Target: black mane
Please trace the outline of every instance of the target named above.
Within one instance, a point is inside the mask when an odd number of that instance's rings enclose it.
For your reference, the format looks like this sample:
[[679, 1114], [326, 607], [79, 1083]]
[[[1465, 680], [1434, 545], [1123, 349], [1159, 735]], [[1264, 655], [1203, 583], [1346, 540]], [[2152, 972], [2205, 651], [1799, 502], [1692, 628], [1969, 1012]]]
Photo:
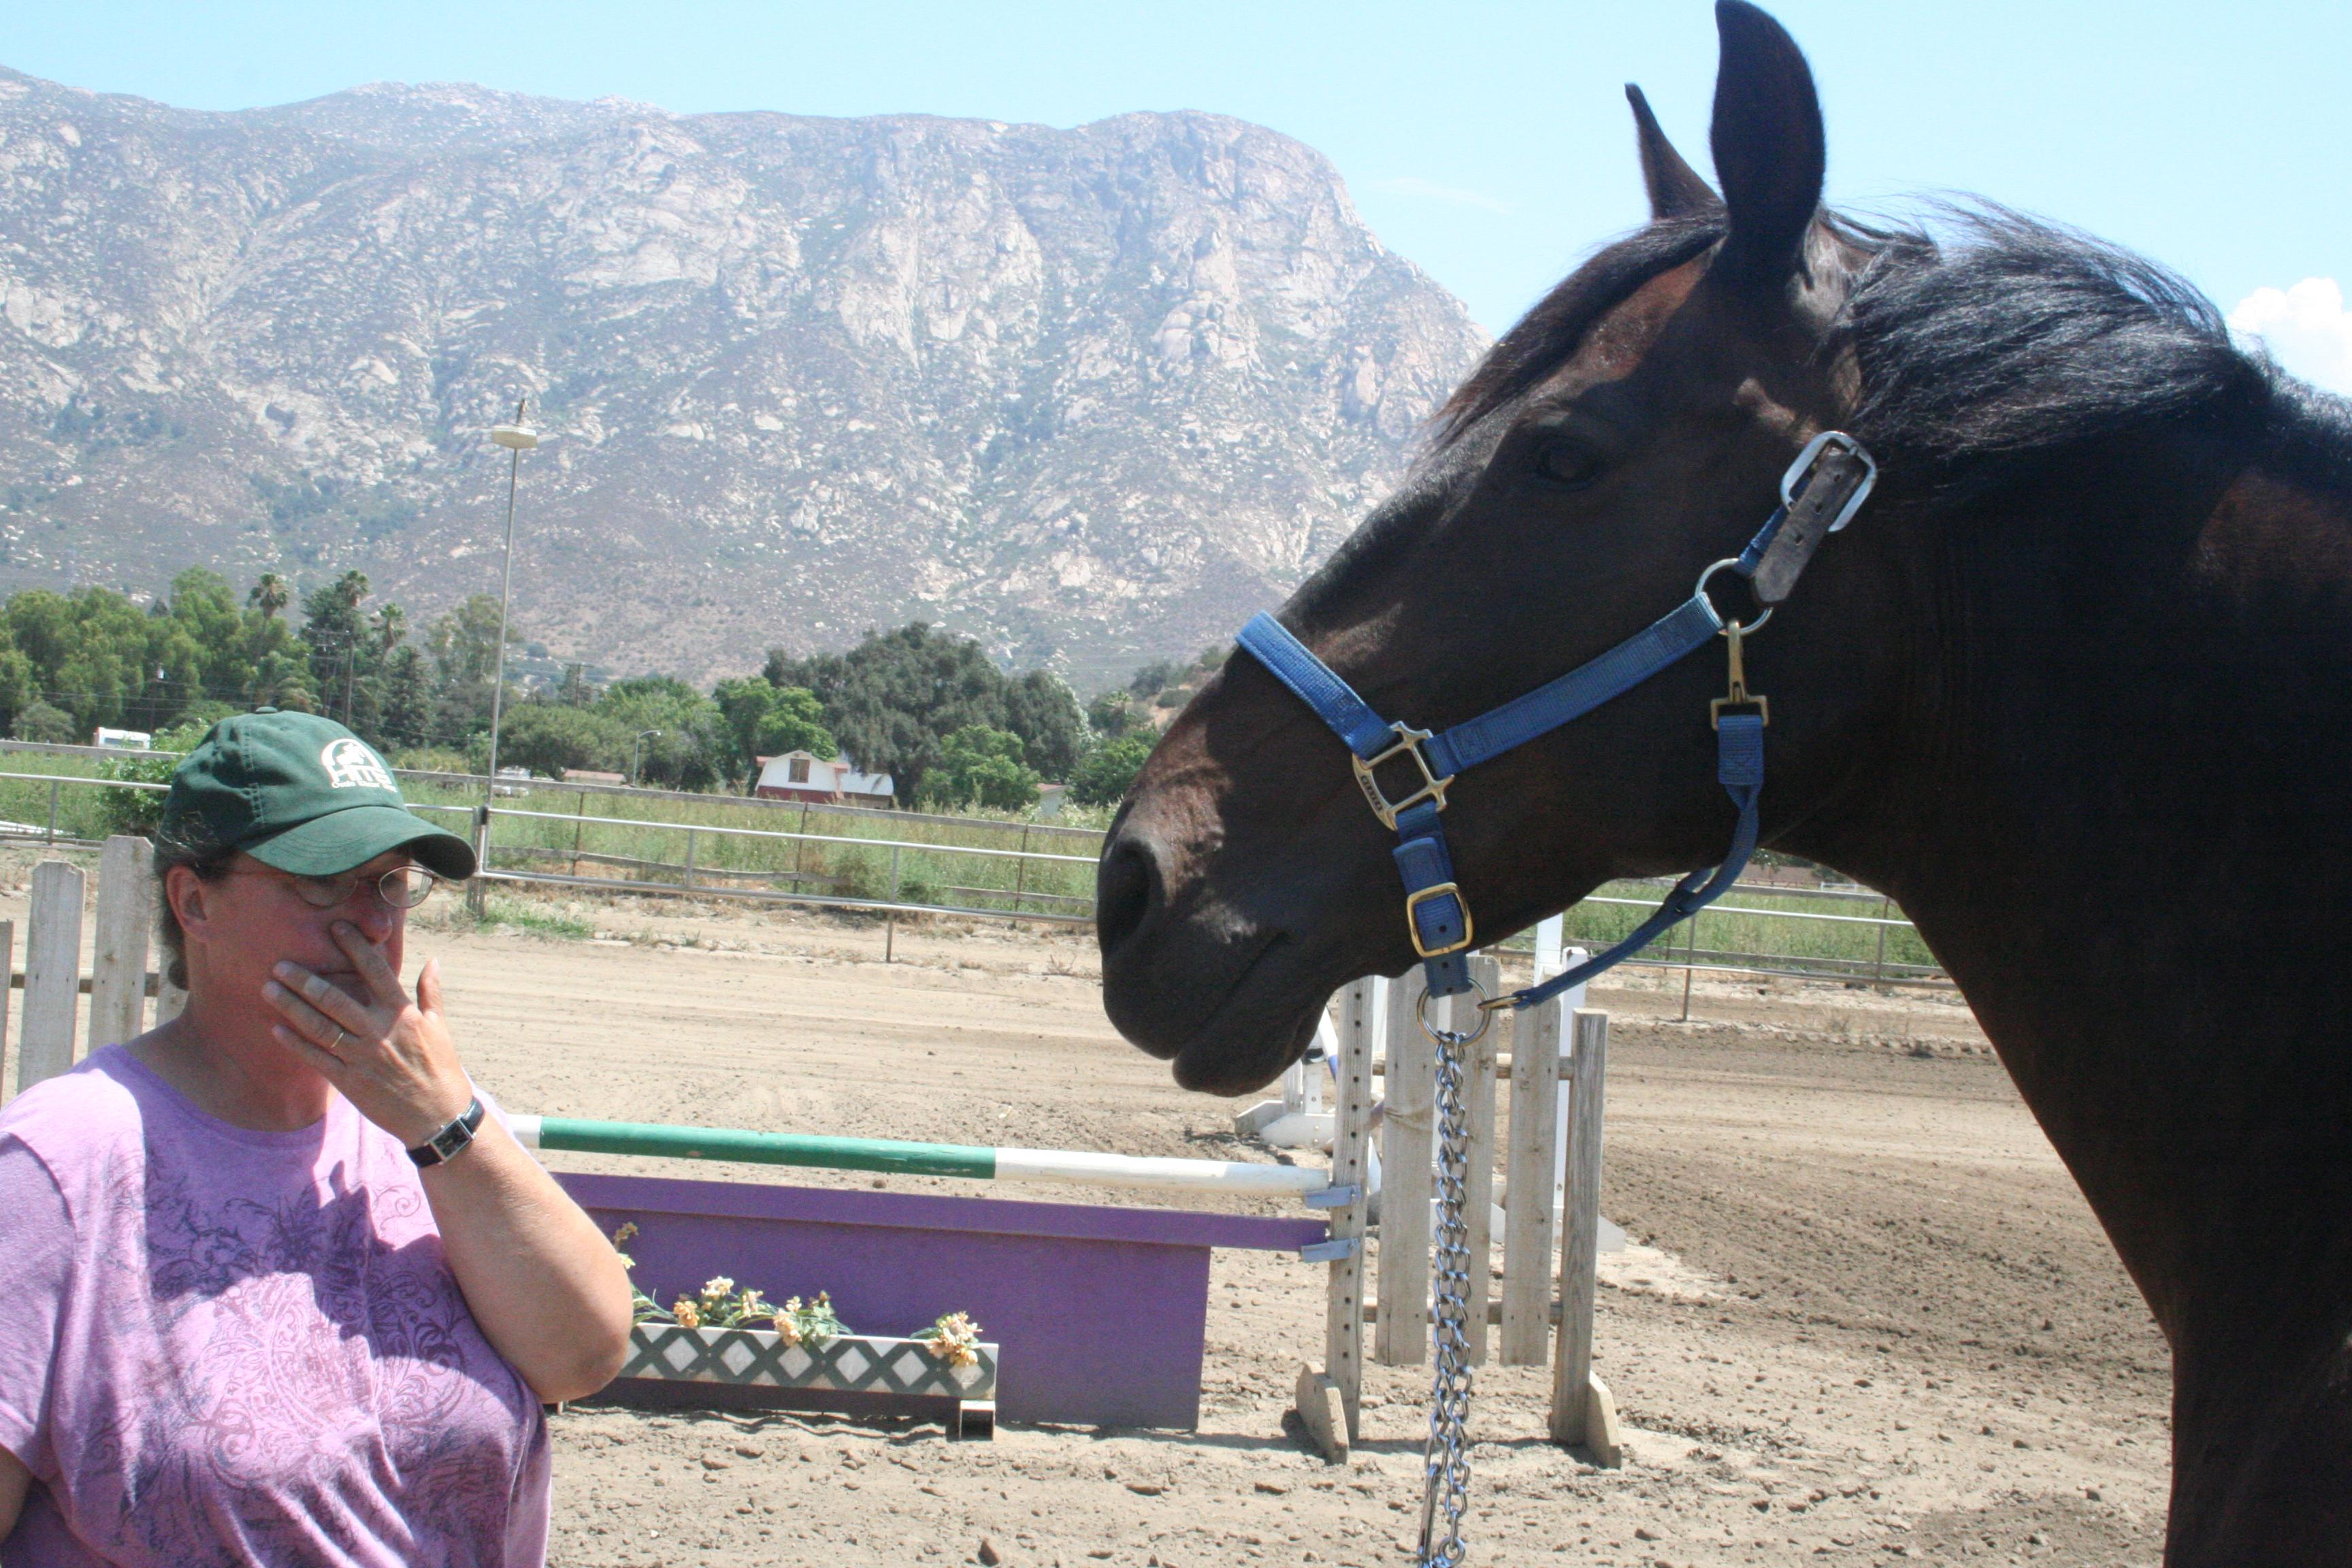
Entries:
[[1824, 351], [1852, 353], [1862, 385], [1854, 432], [1914, 484], [1937, 492], [1979, 492], [2117, 436], [2166, 426], [2252, 431], [2271, 406], [2273, 370], [2232, 342], [2221, 312], [2189, 283], [2167, 268], [2097, 238], [1993, 206], [1948, 213], [1954, 232], [1948, 241], [1916, 231], [1877, 234], [1874, 255], [1857, 279]]
[[[2265, 357], [2234, 344], [2220, 310], [2182, 277], [2116, 246], [1994, 205], [1945, 211], [1945, 233], [1870, 227], [1832, 215], [1825, 219], [1843, 245], [1867, 257], [1822, 352], [1853, 355], [1862, 392], [1853, 426], [1890, 472], [1928, 495], [1980, 494], [2111, 437], [2168, 426], [2251, 433], [2268, 426], [2263, 457], [2328, 489], [2352, 490], [2352, 407], [2278, 373]], [[1604, 249], [1555, 289], [1502, 338], [1435, 418], [1440, 448], [1539, 384], [1574, 353], [1592, 322], [1654, 277], [1706, 251], [1723, 235], [1719, 215], [1654, 224]]]

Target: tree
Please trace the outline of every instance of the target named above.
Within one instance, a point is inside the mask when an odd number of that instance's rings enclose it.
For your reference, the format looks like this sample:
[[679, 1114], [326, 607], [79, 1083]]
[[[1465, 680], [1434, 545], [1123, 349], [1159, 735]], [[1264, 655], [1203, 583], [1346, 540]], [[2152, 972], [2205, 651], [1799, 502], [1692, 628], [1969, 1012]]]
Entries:
[[284, 578], [276, 573], [263, 573], [249, 591], [248, 603], [257, 609], [265, 620], [272, 619], [291, 603], [292, 588]]
[[839, 754], [838, 742], [823, 722], [823, 709], [814, 693], [803, 688], [776, 688], [774, 700], [756, 736], [755, 754], [771, 756], [802, 750], [828, 760]]
[[1087, 724], [1075, 692], [1058, 676], [1039, 668], [1008, 682], [1005, 696], [1006, 728], [1023, 739], [1028, 763], [1047, 779], [1066, 780], [1084, 752], [1087, 736]]
[[71, 714], [37, 698], [24, 707], [16, 717], [12, 737], [23, 741], [56, 744], [87, 743], [90, 736], [80, 728]]
[[30, 660], [7, 640], [4, 628], [0, 628], [0, 728], [13, 732], [19, 715], [37, 700], [37, 676]]
[[1178, 683], [1182, 674], [1182, 668], [1170, 661], [1159, 661], [1142, 666], [1132, 678], [1128, 689], [1132, 696], [1148, 700], [1162, 690]]
[[561, 780], [567, 771], [590, 768], [610, 769], [627, 744], [612, 718], [583, 709], [550, 702], [532, 701], [505, 710], [500, 737], [500, 764], [520, 766]]
[[[496, 671], [502, 609], [499, 598], [478, 593], [438, 619], [427, 634], [427, 646], [444, 684], [460, 686], [487, 685]], [[523, 641], [519, 630], [509, 628], [506, 640], [510, 646]]]
[[1097, 696], [1086, 710], [1088, 728], [1098, 737], [1110, 738], [1120, 736], [1143, 724], [1142, 715], [1132, 695], [1125, 690], [1116, 690]]
[[1039, 795], [1040, 776], [1024, 763], [1024, 745], [1017, 734], [972, 724], [957, 730], [942, 743], [940, 762], [927, 777], [925, 799], [950, 805], [974, 805], [1001, 810], [1024, 810], [1035, 804]]
[[566, 664], [562, 686], [556, 700], [566, 706], [583, 708], [591, 706], [599, 691], [586, 679], [584, 664], [572, 662]]
[[845, 655], [821, 654], [796, 664], [772, 653], [765, 674], [773, 685], [806, 687], [819, 697], [827, 727], [864, 771], [891, 773], [902, 797], [920, 795], [924, 773], [940, 761], [945, 737], [968, 725], [999, 728], [1003, 724], [1003, 678], [977, 644], [917, 621], [889, 633], [871, 633]]
[[940, 763], [946, 736], [972, 725], [1021, 735], [1034, 763], [1058, 777], [1076, 763], [1086, 731], [1076, 699], [1057, 678], [1039, 670], [1009, 681], [977, 643], [919, 621], [888, 633], [870, 633], [849, 652], [795, 659], [781, 649], [772, 649], [762, 677], [777, 688], [803, 687], [817, 696], [826, 728], [864, 771], [891, 773], [903, 798], [921, 795], [925, 772]]
[[1111, 805], [1122, 799], [1150, 753], [1154, 742], [1147, 735], [1126, 735], [1108, 740], [1094, 748], [1072, 773], [1070, 780], [1072, 796], [1079, 805]]
[[406, 634], [406, 616], [403, 608], [395, 603], [387, 602], [376, 612], [371, 623], [379, 657], [388, 656], [404, 640]]
[[683, 682], [667, 677], [649, 676], [614, 682], [598, 700], [592, 711], [614, 724], [625, 746], [643, 731], [658, 730], [660, 734], [646, 737], [640, 763], [640, 779], [678, 790], [705, 791], [729, 778], [735, 749], [734, 737], [718, 704]]
[[[461, 747], [473, 736], [487, 733], [492, 705], [491, 685], [497, 669], [501, 611], [499, 600], [488, 595], [474, 595], [434, 623], [425, 640], [435, 668], [436, 679], [431, 740], [439, 743]], [[522, 641], [519, 629], [509, 628], [506, 637], [509, 644]]]
[[251, 686], [246, 695], [250, 707], [272, 706], [292, 711], [317, 711], [319, 705], [306, 662], [289, 653], [275, 650], [265, 655], [256, 666]]
[[[327, 696], [326, 710], [338, 714], [345, 724], [364, 734], [373, 730], [373, 692], [362, 690], [361, 676], [372, 672], [375, 641], [359, 606], [371, 592], [365, 574], [352, 570], [303, 597], [305, 621], [299, 635], [308, 648], [314, 686]], [[363, 721], [358, 710], [362, 697], [366, 698], [370, 716]]]
[[37, 589], [12, 595], [0, 615], [10, 642], [23, 654], [30, 669], [30, 686], [52, 706], [68, 712], [84, 736], [100, 725], [157, 731], [202, 691], [204, 654], [185, 623], [169, 613], [159, 616], [143, 611], [123, 595], [102, 588], [82, 588], [65, 595]]
[[824, 723], [822, 705], [813, 692], [798, 687], [778, 688], [761, 677], [722, 679], [712, 695], [736, 742], [740, 776], [754, 776], [761, 758], [802, 750], [829, 761], [839, 752], [834, 736]]
[[403, 646], [393, 649], [385, 659], [381, 679], [378, 724], [386, 739], [400, 745], [413, 747], [425, 744], [433, 738], [434, 696], [430, 669], [422, 653], [413, 646]]

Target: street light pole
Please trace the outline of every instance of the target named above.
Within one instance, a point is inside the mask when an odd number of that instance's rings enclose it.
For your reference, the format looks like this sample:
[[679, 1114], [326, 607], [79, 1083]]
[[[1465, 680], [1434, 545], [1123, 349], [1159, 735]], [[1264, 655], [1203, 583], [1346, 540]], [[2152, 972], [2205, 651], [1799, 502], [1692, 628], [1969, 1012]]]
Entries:
[[648, 737], [659, 738], [663, 732], [657, 729], [648, 729], [638, 732], [633, 742], [632, 760], [629, 779], [630, 786], [636, 787], [640, 784], [639, 764], [642, 740]]
[[[507, 641], [514, 554], [515, 509], [520, 452], [538, 446], [538, 432], [522, 423], [528, 398], [519, 401], [513, 422], [491, 428], [491, 440], [510, 452], [509, 494], [506, 518], [500, 615], [495, 657], [491, 726], [484, 801], [477, 820], [477, 857], [481, 868], [488, 868], [490, 811], [495, 794], [502, 711], [504, 656]], [[468, 892], [477, 916], [484, 910], [485, 885], [477, 878]]]

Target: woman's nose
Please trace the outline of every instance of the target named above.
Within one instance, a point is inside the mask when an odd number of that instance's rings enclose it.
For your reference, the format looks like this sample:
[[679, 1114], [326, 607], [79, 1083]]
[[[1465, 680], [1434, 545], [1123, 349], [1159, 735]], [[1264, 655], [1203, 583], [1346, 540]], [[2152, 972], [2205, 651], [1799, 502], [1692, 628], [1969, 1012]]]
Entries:
[[351, 921], [371, 942], [382, 942], [399, 922], [401, 912], [386, 902], [376, 887], [371, 884], [363, 884], [353, 898], [348, 900], [340, 914], [341, 918]]

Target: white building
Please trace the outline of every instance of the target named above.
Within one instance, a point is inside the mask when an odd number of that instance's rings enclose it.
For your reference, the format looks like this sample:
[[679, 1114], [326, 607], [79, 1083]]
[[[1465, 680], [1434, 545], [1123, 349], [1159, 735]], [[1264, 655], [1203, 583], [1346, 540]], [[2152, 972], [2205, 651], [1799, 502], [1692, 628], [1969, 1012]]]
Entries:
[[887, 808], [895, 804], [894, 781], [890, 775], [861, 773], [845, 754], [826, 762], [803, 750], [761, 759], [761, 771], [753, 793], [757, 797], [820, 804], [845, 805]]

